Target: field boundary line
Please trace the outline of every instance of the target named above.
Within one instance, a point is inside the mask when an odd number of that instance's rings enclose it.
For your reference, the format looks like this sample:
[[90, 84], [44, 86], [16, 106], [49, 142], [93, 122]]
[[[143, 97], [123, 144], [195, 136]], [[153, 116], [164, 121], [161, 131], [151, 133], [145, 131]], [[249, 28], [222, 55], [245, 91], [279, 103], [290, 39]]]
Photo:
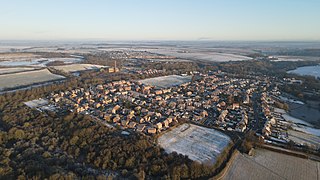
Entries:
[[320, 170], [319, 172], [320, 166], [320, 162], [317, 162], [317, 179], [319, 180], [320, 176], [319, 177], [320, 174]]
[[219, 180], [223, 178], [226, 174], [230, 168], [234, 161], [236, 157], [240, 155], [238, 151], [236, 150], [235, 150], [232, 155], [232, 156], [228, 162], [225, 168], [217, 175], [212, 178], [213, 179]]

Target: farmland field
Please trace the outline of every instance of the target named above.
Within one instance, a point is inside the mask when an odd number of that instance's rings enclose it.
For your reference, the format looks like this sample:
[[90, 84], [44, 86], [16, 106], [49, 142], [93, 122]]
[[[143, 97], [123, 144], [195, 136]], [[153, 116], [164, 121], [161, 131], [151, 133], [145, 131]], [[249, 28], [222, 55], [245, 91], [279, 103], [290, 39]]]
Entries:
[[149, 85], [154, 86], [161, 88], [166, 88], [179, 85], [184, 83], [192, 81], [190, 76], [185, 76], [171, 75], [169, 76], [164, 76], [153, 78], [145, 79], [140, 81], [141, 83]]
[[12, 88], [21, 86], [30, 85], [36, 83], [40, 83], [48, 81], [56, 80], [65, 78], [65, 77], [58, 75], [52, 74], [49, 70], [45, 69], [41, 69], [43, 70], [39, 70], [33, 71], [23, 72], [11, 74], [0, 75], [0, 80], [1, 78], [0, 85], [0, 90], [4, 89], [5, 88]]
[[289, 71], [286, 73], [298, 74], [296, 75], [307, 76], [313, 76], [317, 78], [320, 78], [320, 66], [318, 65], [316, 66], [308, 66], [300, 67], [294, 70]]
[[108, 68], [108, 66], [104, 66], [91, 64], [70, 64], [70, 65], [54, 66], [52, 67], [58, 70], [64, 71], [67, 72], [75, 72], [89, 70], [99, 69], [104, 68]]
[[236, 54], [226, 53], [217, 52], [211, 51], [207, 51], [195, 50], [187, 48], [186, 49], [180, 48], [182, 49], [176, 48], [173, 49], [169, 48], [162, 48], [160, 49], [145, 49], [145, 50], [150, 52], [164, 55], [169, 56], [186, 59], [193, 60], [213, 61], [216, 62], [235, 61], [239, 61], [248, 60], [252, 59], [252, 58], [245, 56]]
[[276, 56], [277, 60], [270, 60], [273, 61], [294, 61], [292, 62], [297, 61], [315, 61], [319, 59], [318, 57], [306, 56]]
[[320, 162], [304, 159], [275, 152], [263, 149], [255, 149], [255, 155], [252, 157], [245, 155], [239, 153], [230, 167], [227, 171], [224, 177], [225, 180], [231, 179], [238, 180], [247, 179], [258, 180], [271, 179], [276, 180], [281, 179], [304, 180], [314, 179], [318, 179], [320, 170]]
[[4, 61], [17, 60], [30, 60], [35, 58], [39, 58], [41, 56], [37, 55], [36, 55], [32, 53], [0, 53], [0, 61]]
[[15, 73], [20, 72], [29, 71], [34, 70], [34, 68], [22, 67], [20, 68], [0, 68], [0, 75], [3, 74]]
[[299, 144], [307, 144], [316, 148], [320, 148], [320, 137], [315, 135], [309, 134], [302, 132], [291, 130], [290, 131], [289, 129], [288, 134], [289, 139]]
[[58, 62], [68, 64], [81, 62], [84, 58], [82, 56], [78, 56], [70, 55], [70, 57], [61, 57], [49, 58], [43, 57], [40, 55], [35, 54], [31, 53], [0, 53], [0, 66], [8, 67], [21, 66], [25, 66], [42, 67], [46, 67], [48, 63]]
[[160, 146], [164, 148], [166, 152], [170, 153], [174, 151], [181, 154], [186, 155], [191, 159], [203, 163], [210, 163], [214, 164], [216, 159], [227, 146], [230, 142], [230, 138], [222, 133], [216, 130], [190, 124], [184, 124], [170, 131], [159, 137], [158, 142]]

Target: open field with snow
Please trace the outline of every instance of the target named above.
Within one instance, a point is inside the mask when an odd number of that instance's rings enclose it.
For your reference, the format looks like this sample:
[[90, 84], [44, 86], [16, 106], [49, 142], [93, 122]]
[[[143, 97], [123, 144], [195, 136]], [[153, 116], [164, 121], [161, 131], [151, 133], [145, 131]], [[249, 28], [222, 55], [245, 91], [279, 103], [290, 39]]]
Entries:
[[190, 48], [185, 49], [171, 48], [161, 48], [157, 49], [144, 49], [147, 51], [153, 53], [165, 55], [184, 59], [193, 60], [213, 61], [217, 62], [234, 61], [239, 61], [248, 60], [252, 59], [252, 58], [245, 56], [236, 54], [226, 53], [217, 52], [208, 50], [208, 51], [195, 50]]
[[300, 119], [293, 117], [286, 113], [287, 114], [282, 114], [282, 116], [286, 121], [298, 124], [301, 124], [307, 126], [312, 126], [311, 124]]
[[283, 96], [279, 96], [280, 99], [286, 102], [290, 103], [294, 103], [302, 105], [304, 104], [304, 102], [294, 99], [288, 98]]
[[276, 62], [279, 61], [293, 61], [291, 62], [300, 61], [314, 61], [319, 60], [319, 57], [305, 56], [274, 56], [279, 59], [275, 60], [271, 60]]
[[291, 127], [295, 130], [306, 133], [311, 135], [318, 136], [320, 137], [320, 129], [314, 128], [311, 126], [312, 127], [308, 126], [298, 125], [294, 125]]
[[68, 72], [75, 72], [88, 70], [92, 70], [104, 68], [108, 68], [108, 66], [104, 66], [91, 64], [70, 64], [70, 65], [54, 66], [52, 67], [54, 68], [61, 71]]
[[48, 103], [50, 102], [46, 99], [39, 98], [39, 99], [32, 100], [30, 101], [24, 102], [24, 104], [31, 108], [35, 108], [39, 110], [47, 110], [54, 111], [55, 109], [55, 107]]
[[4, 61], [19, 60], [29, 60], [41, 57], [38, 55], [36, 55], [32, 53], [0, 53], [0, 61]]
[[158, 138], [158, 142], [160, 146], [164, 148], [166, 152], [170, 153], [172, 152], [176, 152], [181, 154], [186, 155], [191, 159], [203, 163], [210, 163], [214, 164], [216, 159], [227, 146], [231, 142], [230, 138], [226, 135], [216, 130], [190, 124], [184, 124], [176, 128], [171, 131], [167, 132]]
[[[315, 149], [316, 149], [320, 148], [320, 136], [312, 135], [313, 134], [308, 134], [306, 133], [293, 130], [289, 130], [288, 133], [288, 138], [296, 143], [301, 144], [307, 144], [309, 146], [315, 147]], [[318, 134], [320, 132], [319, 130]]]
[[276, 62], [285, 61], [289, 61], [294, 62], [299, 61], [303, 61], [305, 60], [301, 57], [297, 57], [287, 56], [276, 56], [274, 57], [278, 59], [274, 60], [270, 60]]
[[47, 105], [49, 103], [48, 100], [47, 100], [40, 98], [41, 99], [37, 99], [30, 101], [24, 103], [24, 104], [31, 108], [35, 108]]
[[73, 58], [37, 58], [27, 59], [21, 58], [9, 60], [3, 61], [0, 62], [0, 66], [29, 66], [42, 67], [46, 67], [47, 64], [51, 62], [64, 62], [65, 64], [76, 63], [81, 62], [82, 60], [81, 58], [77, 58], [71, 57]]
[[[306, 144], [314, 149], [316, 149], [320, 148], [320, 129], [315, 128], [313, 125], [301, 119], [293, 117], [283, 110], [278, 108], [275, 108], [275, 112], [281, 113], [285, 121], [291, 122], [291, 126], [292, 130], [288, 130], [288, 138], [293, 141], [297, 144], [305, 145]], [[296, 110], [297, 109], [293, 110], [296, 111]]]
[[30, 85], [36, 83], [40, 83], [48, 81], [56, 80], [60, 79], [64, 79], [65, 77], [58, 75], [52, 74], [49, 70], [45, 69], [40, 70], [32, 71], [16, 73], [12, 74], [8, 74], [0, 75], [0, 90], [4, 89], [5, 88], [13, 88], [21, 86]]
[[171, 62], [169, 61], [176, 62], [193, 62], [191, 60], [183, 59], [176, 59], [172, 58], [174, 59], [169, 58], [167, 59], [150, 59], [150, 61], [155, 62]]
[[191, 76], [182, 76], [174, 75], [171, 75], [167, 76], [163, 76], [154, 78], [150, 78], [146, 79], [140, 81], [141, 83], [149, 85], [158, 87], [159, 88], [166, 88], [179, 85], [184, 83], [192, 81], [191, 80]]
[[294, 70], [289, 71], [286, 73], [290, 73], [299, 75], [304, 76], [308, 75], [309, 76], [313, 76], [317, 78], [320, 78], [320, 65], [316, 66], [308, 66], [300, 67]]
[[23, 67], [20, 68], [20, 67], [16, 68], [0, 68], [0, 75], [3, 74], [15, 73], [19, 72], [30, 71], [35, 70], [35, 68]]
[[80, 56], [70, 55], [70, 57], [66, 57], [46, 58], [39, 55], [31, 53], [25, 53], [0, 53], [0, 66], [10, 67], [15, 66], [29, 66], [46, 67], [47, 63], [58, 62], [62, 62], [66, 64], [74, 63], [78, 63], [82, 61], [83, 61], [83, 57]]
[[[309, 101], [302, 105], [294, 103], [288, 103], [291, 110], [289, 112], [290, 115], [305, 122], [308, 122], [309, 123], [308, 127], [309, 126], [313, 127], [309, 124], [311, 124], [317, 128], [320, 128], [320, 110], [319, 106], [318, 106], [320, 102], [319, 101], [315, 101], [313, 102]], [[303, 123], [305, 124], [307, 123]]]
[[245, 155], [239, 153], [230, 167], [223, 178], [226, 180], [230, 179], [237, 180], [249, 179], [254, 180], [267, 180], [271, 179], [276, 180], [280, 179], [301, 180], [319, 179], [320, 175], [320, 162], [304, 159], [275, 152], [263, 149], [255, 149], [255, 155], [252, 157]]

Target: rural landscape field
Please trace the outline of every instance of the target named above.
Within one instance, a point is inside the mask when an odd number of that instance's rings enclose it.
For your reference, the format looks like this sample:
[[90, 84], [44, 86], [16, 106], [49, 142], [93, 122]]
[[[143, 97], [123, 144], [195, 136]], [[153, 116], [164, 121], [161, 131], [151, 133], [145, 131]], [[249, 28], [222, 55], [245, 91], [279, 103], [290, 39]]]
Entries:
[[224, 150], [228, 146], [230, 142], [230, 138], [227, 136], [215, 130], [209, 129], [202, 127], [188, 124], [184, 124], [168, 132], [163, 135], [158, 139], [158, 143], [169, 153], [176, 152], [180, 154], [187, 155], [190, 159], [204, 163], [214, 164], [216, 159]]
[[54, 66], [52, 67], [55, 69], [66, 72], [70, 73], [71, 72], [85, 71], [90, 70], [99, 70], [105, 68], [107, 68], [107, 66], [96, 65], [90, 64], [70, 64], [70, 65]]
[[247, 155], [238, 154], [234, 161], [232, 165], [229, 169], [223, 179], [236, 179], [234, 180], [243, 179], [251, 179], [255, 180], [264, 179], [290, 179], [294, 180], [309, 179], [318, 179], [320, 170], [320, 162], [300, 158], [278, 153], [262, 149], [256, 149], [255, 153], [252, 157]]
[[171, 76], [167, 76], [152, 78], [146, 79], [139, 81], [142, 83], [149, 85], [155, 86], [161, 88], [165, 88], [174, 86], [186, 83], [191, 81], [191, 77], [189, 76], [185, 76], [169, 75]]
[[43, 69], [41, 70], [30, 71], [24, 72], [19, 72], [17, 73], [0, 75], [0, 80], [1, 78], [0, 85], [0, 89], [20, 87], [22, 86], [31, 85], [36, 83], [47, 82], [47, 81], [60, 80], [65, 78], [64, 76], [52, 74], [49, 70], [45, 69]]

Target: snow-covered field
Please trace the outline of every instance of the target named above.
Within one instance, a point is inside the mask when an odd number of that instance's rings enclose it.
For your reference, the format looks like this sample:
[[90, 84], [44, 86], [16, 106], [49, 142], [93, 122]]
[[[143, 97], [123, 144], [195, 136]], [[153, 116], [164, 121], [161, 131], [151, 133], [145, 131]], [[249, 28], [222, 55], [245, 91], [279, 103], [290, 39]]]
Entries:
[[24, 60], [30, 60], [38, 58], [40, 58], [40, 55], [36, 55], [32, 53], [0, 53], [0, 61], [7, 61]]
[[230, 138], [226, 135], [216, 130], [190, 124], [184, 124], [166, 133], [159, 137], [158, 142], [168, 153], [175, 152], [186, 155], [191, 159], [203, 163], [210, 163], [214, 164], [216, 159], [230, 142], [231, 142]]
[[274, 56], [279, 59], [275, 60], [270, 60], [273, 61], [277, 62], [282, 61], [293, 61], [291, 62], [300, 61], [315, 61], [319, 59], [318, 57], [306, 56]]
[[0, 62], [0, 66], [29, 66], [42, 67], [46, 67], [46, 63], [47, 64], [50, 62], [60, 61], [65, 63], [68, 64], [81, 62], [84, 59], [78, 58], [42, 58], [30, 59], [18, 58], [20, 59], [15, 59], [3, 61]]
[[278, 108], [274, 108], [274, 112], [281, 113], [281, 114], [285, 114], [287, 112], [283, 109]]
[[48, 70], [47, 69], [44, 69], [40, 70], [32, 71], [16, 73], [12, 74], [8, 74], [0, 75], [0, 90], [4, 88], [12, 88], [21, 86], [30, 85], [36, 83], [40, 83], [48, 81], [56, 80], [60, 79], [64, 79], [65, 77], [59, 75], [53, 74]]
[[235, 61], [240, 61], [253, 59], [251, 58], [246, 56], [228, 53], [224, 53], [209, 51], [204, 51], [188, 49], [167, 48], [162, 48], [160, 49], [143, 49], [145, 50], [152, 53], [163, 54], [161, 55], [171, 56], [179, 58], [194, 60], [214, 61], [216, 62]]
[[298, 100], [287, 98], [288, 97], [279, 96], [280, 99], [284, 101], [298, 104], [302, 105], [305, 103], [303, 102]]
[[0, 68], [0, 75], [3, 74], [14, 73], [26, 71], [30, 71], [35, 69], [36, 68], [22, 67], [20, 68]]
[[320, 138], [320, 129], [318, 129], [308, 126], [292, 126], [294, 130], [300, 131], [305, 133], [308, 134], [316, 136], [319, 136]]
[[164, 59], [150, 59], [150, 61], [157, 62], [171, 62], [169, 61], [178, 62], [193, 62], [191, 60], [183, 59], [173, 59], [175, 58], [171, 59], [166, 59], [168, 58]]
[[71, 45], [69, 46], [65, 46], [61, 45], [63, 46], [59, 46], [59, 48], [55, 46], [53, 47], [33, 47], [29, 49], [23, 51], [26, 52], [57, 52], [61, 53], [76, 54], [86, 54], [91, 53], [96, 51], [96, 50], [95, 46], [83, 47], [75, 46]]
[[286, 155], [263, 149], [256, 149], [254, 157], [250, 157], [246, 155], [238, 154], [231, 166], [226, 173], [223, 179], [228, 180], [230, 179], [235, 180], [241, 180], [245, 179], [256, 180], [270, 180], [268, 179], [277, 180], [287, 179], [294, 180], [300, 180], [319, 179], [320, 166], [320, 162], [300, 158], [293, 156]]
[[149, 85], [154, 86], [161, 88], [166, 88], [179, 85], [184, 83], [192, 81], [191, 80], [191, 76], [182, 76], [174, 75], [170, 75], [168, 76], [164, 76], [153, 78], [145, 79], [140, 81], [141, 83]]
[[307, 126], [311, 126], [311, 127], [313, 126], [309, 123], [297, 118], [293, 117], [286, 113], [287, 114], [282, 114], [282, 117], [287, 121], [289, 121], [295, 123], [302, 124]]
[[298, 144], [307, 144], [314, 147], [319, 148], [320, 148], [320, 129], [317, 129], [311, 124], [298, 118], [293, 117], [283, 110], [284, 109], [275, 108], [275, 112], [281, 113], [284, 120], [292, 123], [291, 126], [293, 130], [288, 130], [288, 138]]
[[293, 61], [291, 62], [300, 61], [304, 61], [304, 59], [300, 57], [285, 56], [277, 56], [277, 58], [276, 56], [277, 60], [271, 60], [276, 62], [281, 61]]
[[282, 116], [286, 121], [294, 123], [292, 125], [292, 127], [293, 129], [299, 131], [304, 132], [304, 133], [320, 137], [320, 129], [317, 129], [311, 124], [298, 118], [293, 117], [288, 114], [284, 111], [278, 108], [274, 110], [277, 112], [283, 113]]
[[67, 72], [75, 72], [89, 70], [99, 69], [104, 68], [108, 68], [108, 66], [104, 66], [91, 64], [70, 64], [70, 65], [54, 66], [52, 67], [58, 70], [64, 71]]
[[293, 130], [289, 130], [288, 133], [288, 138], [296, 143], [301, 144], [306, 144], [310, 146], [314, 146], [316, 150], [317, 149], [320, 148], [320, 131], [317, 132], [318, 136], [297, 131]]
[[286, 73], [291, 73], [301, 75], [303, 76], [306, 75], [312, 76], [320, 78], [320, 65], [316, 66], [310, 66], [300, 67], [294, 70], [289, 71]]
[[39, 98], [39, 99], [32, 100], [27, 102], [24, 102], [24, 104], [31, 108], [35, 108], [41, 111], [44, 110], [54, 111], [56, 108], [56, 107], [48, 103], [50, 102], [46, 99]]
[[47, 105], [49, 103], [48, 100], [47, 100], [40, 98], [41, 99], [37, 99], [30, 101], [24, 103], [24, 104], [31, 108], [35, 108]]

